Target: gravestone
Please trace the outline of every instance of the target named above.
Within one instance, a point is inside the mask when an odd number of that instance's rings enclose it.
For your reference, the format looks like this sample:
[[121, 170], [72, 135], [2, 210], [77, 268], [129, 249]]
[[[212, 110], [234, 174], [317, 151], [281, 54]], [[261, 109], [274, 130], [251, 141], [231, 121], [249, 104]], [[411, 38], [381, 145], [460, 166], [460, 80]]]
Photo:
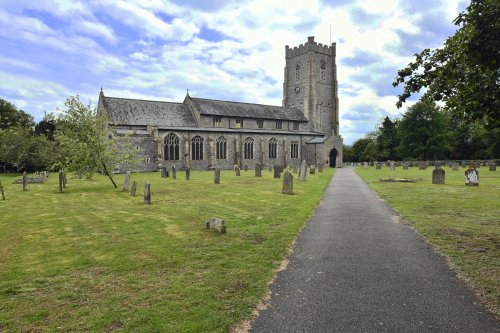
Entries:
[[167, 176], [166, 167], [161, 167], [161, 176], [162, 178], [166, 178]]
[[277, 179], [281, 178], [282, 167], [280, 165], [276, 165], [275, 167], [274, 165], [274, 178], [278, 178]]
[[309, 173], [311, 174], [315, 174], [316, 168], [316, 166], [315, 165], [311, 165], [310, 168], [310, 169]]
[[470, 169], [465, 171], [465, 185], [468, 186], [478, 186], [479, 184], [479, 175], [477, 170], [475, 169]]
[[255, 166], [255, 177], [261, 177], [261, 175], [262, 167], [260, 163], [257, 163]]
[[135, 198], [136, 194], [137, 186], [137, 182], [134, 180], [132, 184], [131, 195], [132, 196], [134, 196]]
[[151, 188], [150, 184], [146, 182], [144, 185], [144, 203], [150, 205], [151, 203]]
[[476, 169], [475, 163], [471, 162], [470, 164], [469, 162], [468, 168], [471, 169]]
[[3, 188], [1, 181], [0, 182], [0, 191], [2, 196], [2, 200], [5, 200], [5, 196]]
[[381, 163], [377, 163], [376, 165], [376, 169], [381, 169], [382, 164]]
[[173, 165], [171, 166], [171, 170], [172, 178], [175, 179], [176, 179], [176, 170], [175, 165]]
[[123, 192], [128, 192], [128, 189], [131, 175], [130, 172], [127, 172], [125, 178], [123, 189]]
[[318, 172], [321, 173], [323, 172], [323, 163], [320, 163], [318, 166]]
[[408, 163], [404, 163], [403, 165], [403, 169], [406, 170], [408, 170]]
[[306, 160], [302, 160], [302, 161], [299, 174], [299, 181], [306, 181], [307, 169], [307, 167]]
[[217, 167], [214, 171], [214, 184], [219, 184], [220, 182], [220, 169], [218, 168]]
[[66, 188], [67, 182], [67, 176], [66, 172], [63, 171], [63, 187]]
[[63, 188], [64, 178], [63, 171], [60, 171], [59, 174], [59, 192], [61, 193], [63, 192]]
[[191, 170], [189, 166], [187, 167], [186, 168], [186, 180], [190, 180], [190, 172]]
[[496, 171], [496, 163], [490, 163], [488, 164], [489, 168], [489, 171]]
[[219, 218], [210, 217], [205, 223], [206, 227], [206, 229], [210, 229], [211, 228], [216, 230], [220, 232], [221, 233], [226, 233], [226, 226], [224, 220]]
[[283, 186], [282, 193], [285, 194], [293, 194], [293, 176], [288, 170], [284, 173], [283, 178]]
[[445, 184], [445, 171], [438, 166], [435, 166], [437, 167], [433, 170], [432, 177], [432, 184]]
[[364, 167], [365, 169], [368, 168], [368, 163], [366, 162], [364, 162]]
[[248, 164], [245, 164], [244, 167], [244, 171], [248, 171]]
[[459, 166], [458, 163], [454, 162], [453, 164], [452, 162], [452, 171], [457, 171], [459, 170]]
[[385, 166], [389, 167], [390, 165], [390, 160], [388, 160], [385, 162]]
[[390, 161], [390, 168], [391, 170], [395, 170], [395, 162], [394, 161]]
[[23, 185], [23, 191], [28, 191], [28, 186], [27, 173], [25, 172], [23, 172], [23, 179], [22, 177], [23, 183], [22, 183]]
[[240, 170], [239, 166], [235, 166], [234, 171], [235, 171], [235, 175], [238, 176], [240, 176]]
[[425, 161], [420, 161], [419, 164], [419, 170], [426, 170], [427, 165]]

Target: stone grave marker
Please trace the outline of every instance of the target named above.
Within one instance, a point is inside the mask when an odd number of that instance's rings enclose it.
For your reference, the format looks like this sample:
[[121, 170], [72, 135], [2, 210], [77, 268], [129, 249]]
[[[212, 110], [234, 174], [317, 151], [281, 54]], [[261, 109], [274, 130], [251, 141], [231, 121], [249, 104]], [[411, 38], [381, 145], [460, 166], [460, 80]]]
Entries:
[[323, 163], [320, 163], [318, 166], [318, 172], [321, 173], [323, 172]]
[[150, 184], [146, 182], [144, 185], [144, 203], [150, 205], [151, 203], [151, 188]]
[[206, 229], [214, 229], [220, 232], [221, 233], [226, 233], [226, 226], [224, 220], [224, 219], [217, 218], [213, 217], [210, 217], [205, 223]]
[[235, 165], [237, 166], [234, 167], [235, 173], [236, 176], [240, 176], [240, 170], [239, 166]]
[[190, 180], [190, 174], [191, 170], [189, 166], [187, 166], [186, 169], [186, 180]]
[[255, 166], [255, 177], [261, 177], [261, 175], [262, 167], [260, 163], [257, 163]]
[[470, 169], [465, 171], [465, 185], [468, 186], [478, 186], [479, 184], [479, 175], [477, 170], [475, 169]]
[[445, 184], [445, 170], [440, 167], [436, 165], [435, 169], [433, 170], [432, 177], [432, 184]]
[[63, 171], [63, 187], [66, 188], [67, 182], [67, 176], [66, 172]]
[[171, 170], [172, 178], [175, 179], [176, 179], [176, 170], [175, 165], [173, 165], [171, 166]]
[[293, 194], [293, 176], [288, 170], [284, 173], [283, 178], [283, 186], [282, 193], [285, 194], [289, 194], [289, 195]]
[[218, 168], [217, 167], [214, 171], [214, 184], [219, 184], [220, 182], [220, 169]]
[[390, 161], [390, 168], [391, 170], [395, 170], [395, 161]]
[[364, 162], [364, 167], [365, 169], [368, 168], [368, 162]]
[[3, 187], [1, 181], [0, 182], [0, 191], [2, 196], [2, 200], [5, 200], [5, 195]]
[[23, 185], [23, 191], [28, 191], [28, 179], [26, 171], [24, 172], [23, 173], [22, 183]]
[[245, 164], [244, 167], [244, 171], [248, 171], [248, 164]]
[[306, 181], [307, 169], [307, 167], [306, 160], [302, 160], [302, 161], [299, 174], [299, 181]]
[[275, 167], [274, 165], [274, 178], [278, 178], [277, 179], [281, 178], [282, 167], [280, 165], [276, 165]]
[[310, 168], [310, 169], [309, 173], [311, 174], [315, 174], [316, 168], [316, 166], [315, 165], [311, 165]]
[[64, 177], [62, 169], [60, 172], [59, 170], [59, 192], [62, 193], [63, 191], [64, 186], [63, 185], [64, 181]]
[[377, 163], [376, 165], [376, 169], [381, 169], [382, 164], [381, 163]]
[[131, 196], [134, 196], [135, 198], [136, 194], [137, 186], [137, 182], [134, 180], [132, 184], [131, 192]]
[[425, 161], [420, 161], [419, 164], [419, 170], [426, 170], [427, 165]]
[[166, 178], [166, 169], [165, 167], [161, 167], [161, 176], [162, 178]]
[[408, 170], [408, 163], [404, 163], [403, 165], [403, 169], [406, 170]]
[[476, 169], [476, 167], [475, 163], [471, 162], [470, 164], [469, 162], [468, 169]]
[[489, 168], [489, 171], [496, 171], [496, 163], [490, 163], [488, 164]]
[[123, 188], [123, 192], [128, 192], [129, 184], [131, 175], [129, 171], [128, 171], [125, 176], [125, 179]]
[[458, 171], [459, 169], [459, 164], [455, 162], [453, 162], [451, 168], [452, 166], [452, 171]]

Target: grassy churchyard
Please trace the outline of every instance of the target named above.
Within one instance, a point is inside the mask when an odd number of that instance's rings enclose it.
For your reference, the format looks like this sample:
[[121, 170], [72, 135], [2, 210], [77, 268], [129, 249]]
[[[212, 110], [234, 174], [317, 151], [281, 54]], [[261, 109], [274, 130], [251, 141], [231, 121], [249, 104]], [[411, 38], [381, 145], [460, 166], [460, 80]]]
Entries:
[[[435, 167], [429, 167], [425, 170], [418, 170], [417, 166], [404, 171], [401, 166], [393, 170], [385, 166], [378, 170], [373, 167], [366, 169], [359, 167], [355, 171], [414, 228], [422, 235], [441, 253], [445, 255], [461, 277], [484, 299], [490, 309], [498, 316], [500, 315], [500, 171], [489, 171], [487, 166], [479, 168], [479, 187], [464, 186], [464, 168], [454, 171], [448, 167], [443, 167], [446, 173], [445, 185], [432, 185], [432, 171]], [[420, 178], [423, 180], [413, 183], [380, 182], [379, 178]]]
[[[0, 202], [0, 332], [39, 331], [115, 331], [226, 332], [235, 324], [250, 317], [287, 252], [290, 244], [313, 211], [334, 171], [328, 168], [325, 172], [307, 176], [307, 182], [299, 182], [294, 174], [294, 195], [281, 195], [282, 179], [273, 179], [272, 171], [262, 170], [262, 178], [255, 178], [253, 170], [241, 171], [241, 177], [236, 177], [234, 171], [222, 171], [220, 185], [213, 184], [214, 172], [192, 171], [190, 180], [186, 182], [184, 171], [177, 171], [177, 180], [160, 177], [160, 173], [132, 174], [129, 190], [134, 179], [138, 182], [137, 197], [121, 191], [125, 176], [121, 175], [114, 177], [120, 187], [115, 190], [107, 177], [96, 175], [93, 181], [77, 179], [69, 175], [65, 193], [58, 193], [58, 175], [52, 173], [45, 184], [29, 184], [26, 192], [22, 192], [22, 184], [12, 184], [20, 175], [0, 175], [7, 199]], [[227, 235], [204, 229], [204, 221], [213, 216], [226, 219]], [[143, 204], [142, 190], [145, 181], [150, 181], [152, 190], [152, 206]]]

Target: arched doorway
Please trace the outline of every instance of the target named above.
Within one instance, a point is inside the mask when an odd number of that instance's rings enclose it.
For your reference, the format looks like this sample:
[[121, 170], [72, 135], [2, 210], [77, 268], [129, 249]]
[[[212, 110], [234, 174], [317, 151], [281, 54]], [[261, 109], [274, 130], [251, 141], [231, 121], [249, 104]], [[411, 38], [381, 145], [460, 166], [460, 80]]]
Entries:
[[338, 152], [337, 151], [334, 147], [330, 152], [329, 157], [329, 166], [334, 168], [335, 166], [336, 168], [336, 160]]

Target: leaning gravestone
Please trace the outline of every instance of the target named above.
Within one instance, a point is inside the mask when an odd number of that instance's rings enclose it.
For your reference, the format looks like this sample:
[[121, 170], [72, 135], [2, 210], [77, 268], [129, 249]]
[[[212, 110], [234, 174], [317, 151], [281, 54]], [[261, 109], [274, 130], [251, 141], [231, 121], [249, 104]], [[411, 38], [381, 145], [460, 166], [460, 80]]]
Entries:
[[130, 172], [127, 172], [125, 178], [123, 189], [123, 192], [128, 192], [128, 189], [131, 175]]
[[219, 184], [220, 182], [220, 169], [218, 168], [217, 167], [214, 171], [214, 184]]
[[478, 171], [475, 169], [470, 169], [465, 171], [465, 185], [470, 186], [478, 186], [479, 184], [479, 178]]
[[137, 186], [137, 182], [134, 180], [132, 184], [131, 195], [132, 196], [134, 196], [135, 198], [136, 194]]
[[172, 165], [171, 170], [173, 180], [174, 179], [176, 179], [176, 170], [175, 165]]
[[433, 170], [432, 177], [432, 184], [445, 184], [445, 171], [438, 166], [435, 166], [437, 167]]
[[280, 165], [276, 165], [275, 167], [274, 165], [274, 178], [278, 179], [281, 178], [282, 167]]
[[3, 188], [1, 181], [0, 182], [0, 191], [2, 196], [2, 200], [5, 200], [5, 196]]
[[205, 223], [207, 229], [213, 228], [221, 233], [226, 233], [226, 226], [224, 220], [219, 218], [210, 217]]
[[307, 167], [306, 160], [302, 160], [302, 163], [300, 168], [299, 177], [299, 181], [305, 181], [306, 179], [307, 171]]
[[236, 177], [237, 176], [240, 176], [240, 170], [239, 166], [235, 166], [234, 168]]
[[28, 184], [27, 173], [25, 172], [23, 172], [23, 179], [22, 177], [23, 183], [22, 181], [23, 187], [23, 191], [28, 191]]
[[63, 171], [60, 171], [59, 174], [59, 192], [62, 193], [63, 191], [64, 176]]
[[151, 203], [151, 188], [150, 184], [146, 182], [144, 186], [144, 203], [150, 205]]
[[255, 177], [261, 177], [261, 175], [262, 167], [260, 163], [257, 163], [255, 166]]
[[489, 171], [496, 171], [496, 163], [490, 163], [488, 164], [489, 168]]
[[426, 170], [427, 165], [425, 161], [420, 161], [419, 164], [419, 170]]
[[285, 194], [293, 194], [293, 176], [288, 170], [284, 173], [283, 178], [283, 186], [282, 193]]
[[187, 166], [186, 169], [186, 180], [189, 180], [190, 178], [190, 172], [191, 170], [189, 166]]
[[381, 169], [382, 164], [381, 163], [377, 163], [376, 165], [376, 169]]

